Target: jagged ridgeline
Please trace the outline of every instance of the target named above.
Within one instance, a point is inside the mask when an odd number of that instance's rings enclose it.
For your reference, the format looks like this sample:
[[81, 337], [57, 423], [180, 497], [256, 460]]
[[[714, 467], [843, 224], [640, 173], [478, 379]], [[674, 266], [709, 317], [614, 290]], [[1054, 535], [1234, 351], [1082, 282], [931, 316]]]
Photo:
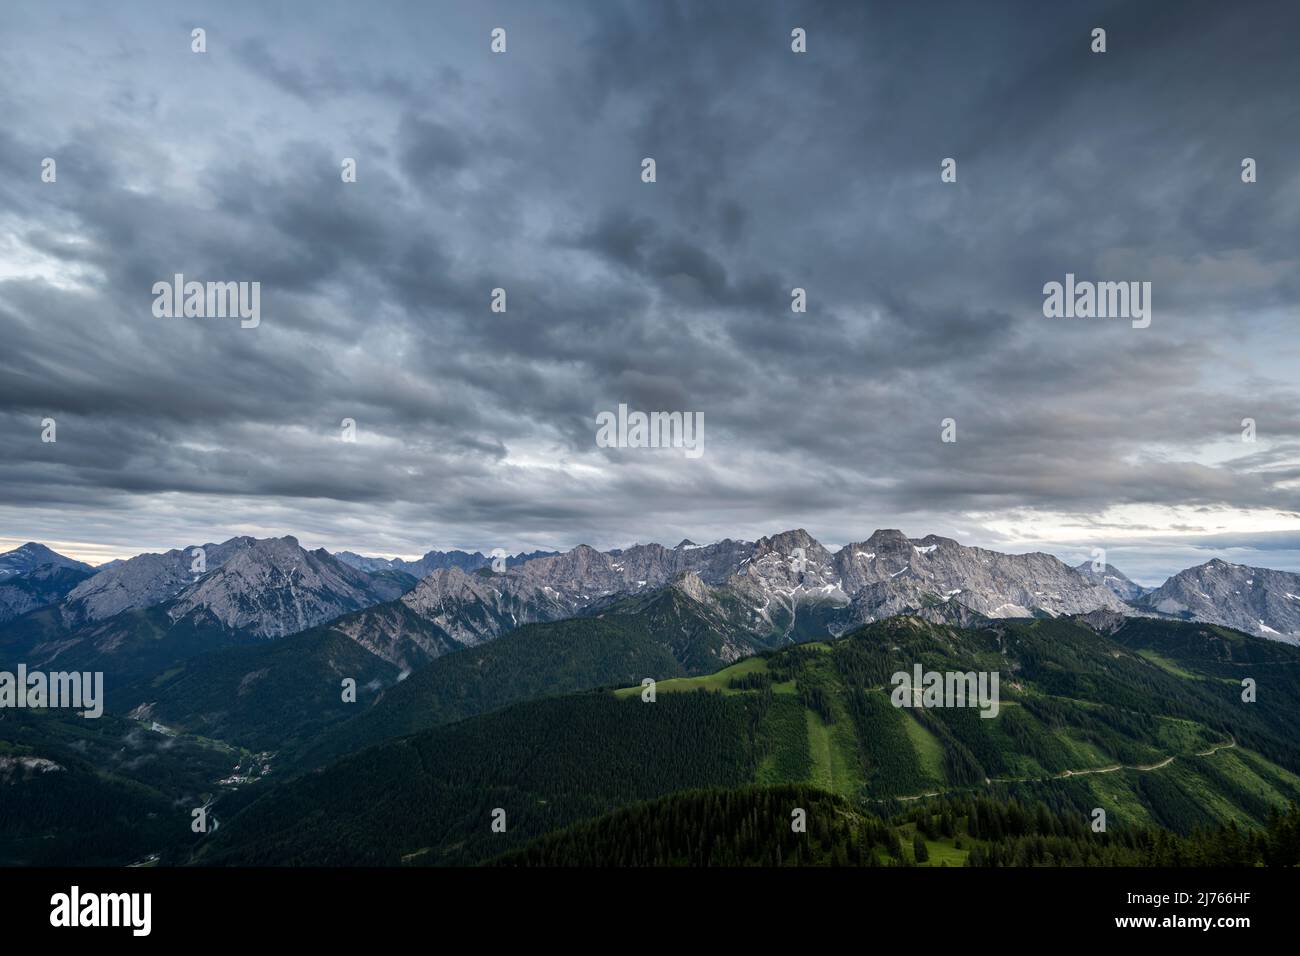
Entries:
[[[697, 788], [802, 785], [837, 797], [856, 812], [886, 819], [933, 800], [982, 797], [1032, 807], [1041, 802], [1052, 816], [1086, 825], [1103, 808], [1110, 836], [1158, 828], [1182, 834], [1223, 824], [1260, 829], [1273, 811], [1300, 797], [1300, 752], [1293, 729], [1300, 700], [1300, 650], [1210, 625], [1154, 620], [1027, 620], [963, 629], [904, 616], [868, 626], [840, 640], [803, 644], [745, 659], [707, 676], [660, 679], [653, 704], [644, 701], [641, 686], [536, 700], [382, 743], [263, 794], [202, 845], [197, 862], [260, 864], [473, 864], [522, 849], [534, 838], [642, 802]], [[999, 715], [988, 720], [975, 708], [897, 708], [890, 702], [891, 676], [918, 664], [928, 671], [997, 671], [1001, 675]], [[1242, 679], [1256, 681], [1257, 700], [1242, 701]], [[505, 832], [492, 830], [495, 811], [504, 811]]]

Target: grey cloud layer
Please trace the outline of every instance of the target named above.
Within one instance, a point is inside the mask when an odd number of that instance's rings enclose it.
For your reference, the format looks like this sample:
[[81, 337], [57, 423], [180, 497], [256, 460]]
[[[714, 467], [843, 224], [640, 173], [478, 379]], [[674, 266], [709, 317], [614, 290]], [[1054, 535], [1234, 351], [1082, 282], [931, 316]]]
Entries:
[[[0, 44], [0, 65], [15, 81], [0, 91], [0, 231], [19, 263], [0, 272], [0, 431], [4, 529], [16, 537], [174, 546], [202, 527], [282, 529], [330, 546], [417, 553], [431, 546], [547, 546], [763, 533], [797, 525], [839, 542], [887, 525], [936, 532], [1001, 514], [1042, 511], [1088, 519], [1122, 503], [1299, 512], [1300, 407], [1294, 383], [1300, 130], [1293, 121], [1300, 66], [1288, 49], [1300, 16], [1290, 3], [1218, 4], [664, 4], [559, 4], [224, 7], [51, 10], [21, 3]], [[708, 452], [703, 459], [595, 448], [594, 413], [618, 405], [703, 411]], [[1041, 285], [1065, 275], [1154, 281], [1153, 327], [1043, 320]], [[263, 325], [152, 317], [150, 286], [175, 274], [261, 281]], [[1245, 416], [1259, 421], [1261, 443], [1208, 457], [1202, 446], [1235, 441]], [[1236, 171], [1242, 155], [1259, 159], [1261, 182], [1243, 187]], [[1089, 54], [1088, 30], [1108, 27], [1111, 53]], [[789, 53], [790, 26], [808, 28], [810, 54]], [[42, 416], [59, 419], [58, 445], [38, 443]], [[488, 53], [488, 30], [509, 29], [509, 53]], [[209, 54], [188, 52], [192, 25], [207, 27]], [[939, 184], [939, 159], [958, 159], [959, 184]], [[808, 288], [809, 314], [789, 313], [791, 287]], [[59, 183], [38, 182], [44, 155], [59, 158]], [[958, 419], [958, 444], [938, 442], [940, 419]], [[339, 182], [341, 157], [358, 158], [359, 182]], [[508, 289], [509, 313], [487, 311], [494, 286]], [[657, 158], [659, 183], [638, 181], [644, 155]], [[358, 444], [338, 441], [341, 418], [358, 421]]]

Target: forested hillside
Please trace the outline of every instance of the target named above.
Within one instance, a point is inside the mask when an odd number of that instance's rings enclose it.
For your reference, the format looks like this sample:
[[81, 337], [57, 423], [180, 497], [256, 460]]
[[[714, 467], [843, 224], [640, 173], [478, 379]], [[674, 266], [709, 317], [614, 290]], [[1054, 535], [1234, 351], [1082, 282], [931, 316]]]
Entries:
[[[748, 740], [754, 710], [748, 701], [704, 693], [676, 696], [651, 707], [600, 694], [544, 699], [374, 747], [291, 782], [257, 800], [204, 846], [199, 863], [270, 865], [333, 865], [460, 864], [480, 862], [517, 846], [529, 838], [626, 804], [698, 786], [736, 786], [748, 781], [752, 768]], [[492, 832], [493, 810], [504, 809], [506, 832]]]
[[[937, 799], [886, 820], [857, 808], [843, 799], [804, 785], [687, 792], [630, 807], [543, 837], [492, 862], [500, 866], [662, 867], [667, 866], [1207, 866], [1294, 866], [1300, 863], [1300, 806], [1271, 813], [1262, 829], [1244, 830], [1229, 824], [1180, 836], [1160, 829], [1134, 828], [1095, 833], [1075, 815], [1054, 813], [1043, 804], [1028, 805], [979, 797]], [[799, 811], [804, 814], [802, 830], [793, 824]]]
[[174, 861], [184, 858], [193, 837], [191, 810], [207, 805], [218, 785], [246, 755], [218, 743], [175, 737], [140, 724], [108, 715], [89, 720], [64, 711], [5, 710], [0, 730], [0, 865], [119, 865], [133, 862], [150, 853], [167, 851]]
[[[177, 730], [213, 738], [247, 749], [275, 751], [288, 763], [329, 729], [372, 705], [384, 689], [397, 683], [399, 669], [362, 648], [358, 643], [329, 628], [316, 628], [298, 635], [254, 645], [219, 649], [183, 662], [118, 691], [112, 698], [119, 708], [156, 719]], [[355, 700], [344, 700], [343, 680], [355, 682]]]
[[672, 586], [648, 596], [622, 600], [596, 615], [548, 623], [526, 625], [490, 643], [438, 658], [381, 694], [375, 705], [319, 740], [294, 761], [300, 767], [312, 767], [378, 742], [492, 711], [517, 701], [639, 682], [643, 677], [662, 679], [711, 673], [726, 664], [725, 639], [706, 609]]
[[[907, 802], [944, 794], [1046, 804], [1052, 814], [1084, 824], [1101, 808], [1115, 834], [1160, 826], [1182, 834], [1221, 824], [1261, 828], [1274, 810], [1300, 798], [1300, 753], [1293, 732], [1300, 650], [1234, 634], [1243, 649], [1229, 662], [1215, 649], [1226, 637], [1201, 625], [1170, 623], [1165, 637], [1143, 624], [1108, 636], [1069, 619], [1002, 622], [973, 631], [896, 617], [836, 641], [803, 645], [739, 662], [712, 675], [661, 680], [653, 702], [642, 700], [642, 687], [534, 701], [373, 747], [261, 796], [204, 847], [200, 862], [285, 863], [473, 863], [495, 857], [549, 831], [675, 791], [718, 786], [804, 784], [833, 793], [860, 809], [892, 816]], [[899, 709], [890, 702], [890, 676], [917, 663], [929, 670], [998, 671], [1002, 675], [999, 713], [990, 720], [971, 708]], [[1259, 700], [1243, 702], [1239, 676], [1219, 672], [1231, 663], [1258, 675]], [[493, 811], [505, 811], [506, 832], [492, 831]]]

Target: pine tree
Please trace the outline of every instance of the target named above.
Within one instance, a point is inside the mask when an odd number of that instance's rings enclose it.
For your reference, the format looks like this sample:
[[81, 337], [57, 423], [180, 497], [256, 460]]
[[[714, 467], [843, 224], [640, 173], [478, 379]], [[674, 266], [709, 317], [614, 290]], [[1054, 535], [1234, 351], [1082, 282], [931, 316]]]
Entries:
[[928, 849], [923, 835], [919, 831], [914, 834], [913, 843], [913, 854], [915, 862], [920, 863], [929, 861], [929, 856]]

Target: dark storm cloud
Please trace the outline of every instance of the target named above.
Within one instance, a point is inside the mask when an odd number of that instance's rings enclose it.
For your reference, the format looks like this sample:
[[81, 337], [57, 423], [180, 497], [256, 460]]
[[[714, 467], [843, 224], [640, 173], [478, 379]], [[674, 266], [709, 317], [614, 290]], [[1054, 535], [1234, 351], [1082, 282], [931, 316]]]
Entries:
[[[164, 546], [214, 537], [211, 526], [288, 530], [329, 546], [411, 553], [435, 546], [562, 546], [764, 533], [799, 524], [832, 542], [864, 537], [877, 525], [948, 531], [994, 543], [1034, 513], [1115, 535], [1113, 507], [1205, 509], [1203, 524], [1166, 530], [1210, 534], [1227, 510], [1277, 515], [1278, 527], [1296, 528], [1300, 407], [1294, 385], [1300, 130], [1292, 120], [1300, 67], [1287, 48], [1300, 16], [1290, 4], [654, 4], [580, 3], [462, 7], [315, 5], [301, 18], [285, 7], [83, 9], [70, 21], [22, 4], [0, 44], [5, 125], [0, 141], [0, 423], [7, 522], [14, 537]], [[705, 413], [707, 454], [701, 461], [594, 447], [594, 415], [619, 404]], [[1041, 287], [1065, 276], [1153, 281], [1153, 326], [1043, 319]], [[153, 318], [151, 285], [179, 271], [193, 279], [261, 281], [263, 324], [253, 331], [227, 320]], [[188, 53], [189, 23], [209, 24], [209, 54]], [[1259, 159], [1261, 182], [1245, 187], [1237, 174], [1243, 155]], [[1089, 29], [1107, 26], [1111, 52], [1088, 53]], [[509, 53], [487, 52], [491, 27], [509, 29]], [[58, 184], [39, 182], [39, 160], [58, 156]], [[809, 54], [789, 53], [789, 30], [808, 29]], [[58, 444], [39, 443], [39, 421], [58, 419]], [[939, 183], [939, 161], [957, 158], [958, 183]], [[807, 289], [809, 313], [791, 314], [790, 289]], [[939, 442], [940, 420], [958, 419], [958, 443]], [[657, 159], [658, 183], [640, 182], [642, 157]], [[342, 158], [357, 158], [358, 182], [340, 183]], [[1242, 418], [1258, 420], [1259, 442], [1240, 442]], [[508, 313], [488, 311], [495, 287], [507, 289]], [[358, 421], [358, 443], [339, 440], [341, 419]]]

